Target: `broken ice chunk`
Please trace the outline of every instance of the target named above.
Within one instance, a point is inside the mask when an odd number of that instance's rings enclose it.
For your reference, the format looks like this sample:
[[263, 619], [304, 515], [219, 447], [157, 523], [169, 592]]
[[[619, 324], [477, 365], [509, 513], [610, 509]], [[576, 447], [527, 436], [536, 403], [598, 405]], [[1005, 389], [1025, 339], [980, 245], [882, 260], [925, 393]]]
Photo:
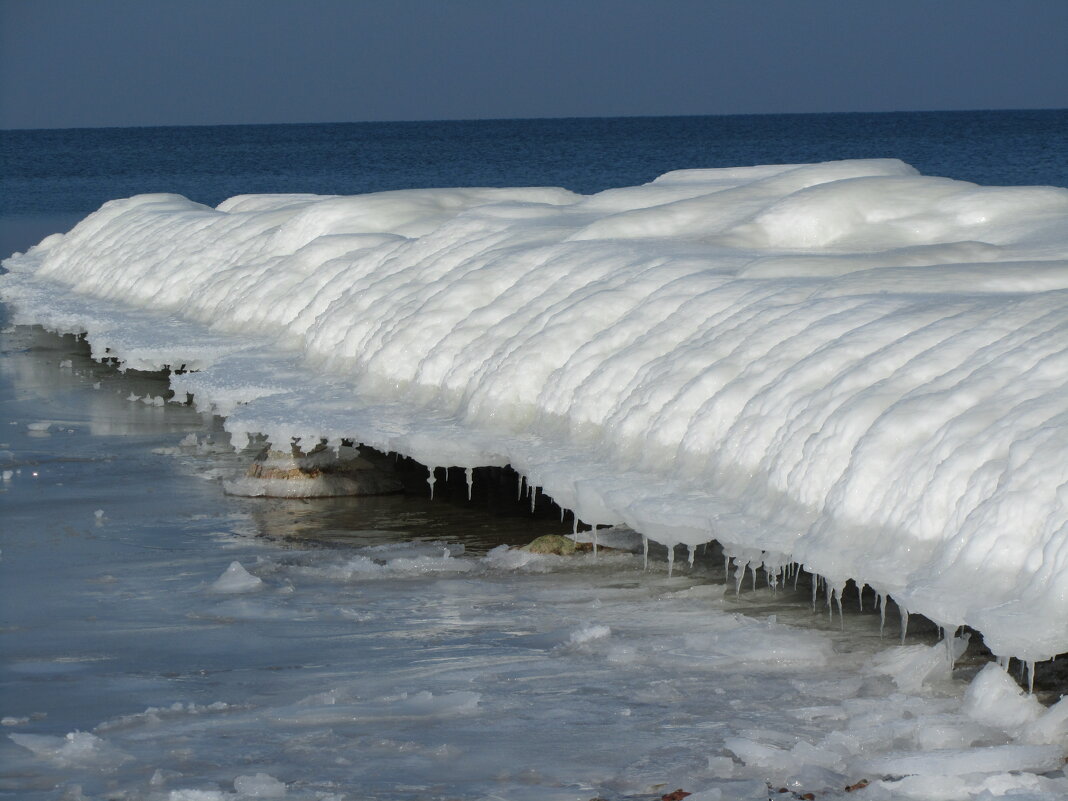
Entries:
[[237, 561], [233, 561], [223, 574], [211, 585], [211, 591], [221, 593], [243, 593], [258, 590], [263, 584], [261, 579], [251, 574]]

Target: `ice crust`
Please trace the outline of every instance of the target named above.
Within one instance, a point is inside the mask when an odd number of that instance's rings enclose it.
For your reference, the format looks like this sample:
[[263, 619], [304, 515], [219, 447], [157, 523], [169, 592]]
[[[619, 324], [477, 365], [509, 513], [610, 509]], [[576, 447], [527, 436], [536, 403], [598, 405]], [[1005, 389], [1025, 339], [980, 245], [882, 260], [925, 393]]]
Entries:
[[839, 589], [853, 577], [951, 630], [962, 623], [980, 629], [993, 652], [1033, 661], [1068, 651], [1068, 337], [1068, 190], [1050, 187], [986, 187], [920, 174], [894, 159], [671, 172], [649, 184], [582, 196], [554, 188], [409, 190], [354, 197], [238, 196], [212, 209], [171, 194], [111, 201], [72, 229], [4, 262], [0, 294], [16, 308], [16, 321], [87, 333], [96, 356], [114, 356], [132, 367], [186, 367], [171, 385], [219, 409], [233, 434], [265, 433], [275, 443], [353, 440], [437, 466], [511, 465], [587, 524], [626, 524], [660, 543], [696, 545], [714, 538], [755, 564], [801, 563]]

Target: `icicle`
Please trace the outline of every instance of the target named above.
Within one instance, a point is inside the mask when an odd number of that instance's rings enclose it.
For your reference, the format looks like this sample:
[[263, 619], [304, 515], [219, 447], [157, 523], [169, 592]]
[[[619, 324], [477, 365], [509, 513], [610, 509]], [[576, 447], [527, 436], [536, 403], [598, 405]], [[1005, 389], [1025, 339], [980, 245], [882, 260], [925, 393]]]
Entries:
[[643, 570], [648, 570], [649, 552], [649, 540], [647, 536], [643, 534], [642, 536], [643, 554]]
[[688, 545], [688, 561], [690, 568], [693, 568], [695, 559], [696, 549], [694, 545]]
[[736, 556], [734, 560], [735, 566], [735, 573], [736, 595], [740, 593], [740, 589], [745, 576], [745, 572], [748, 562], [743, 565]]
[[573, 513], [573, 536], [577, 536], [578, 532], [579, 519]]
[[880, 614], [880, 638], [882, 638], [884, 634], [886, 611], [886, 595], [881, 593], [877, 593], [877, 602]]
[[436, 479], [435, 472], [436, 468], [431, 466], [432, 467], [428, 467], [428, 475], [427, 482], [430, 488], [430, 499], [432, 500], [434, 496], [434, 490]]
[[525, 477], [521, 474], [517, 474], [517, 501], [522, 500], [523, 489]]
[[759, 565], [753, 565], [752, 568], [753, 573], [752, 580], [752, 588], [755, 593], [757, 586], [757, 572], [759, 569]]
[[828, 608], [829, 620], [833, 622], [833, 590], [828, 581], [824, 581], [825, 601]]
[[903, 606], [899, 605], [899, 609], [901, 621], [901, 644], [905, 644], [908, 625], [909, 612]]
[[674, 561], [674, 545], [668, 547], [668, 578], [672, 577]]
[[796, 592], [798, 580], [801, 570], [800, 565], [795, 563], [793, 567], [793, 588]]
[[725, 552], [724, 557], [725, 581], [729, 581], [730, 577], [730, 558]]
[[[832, 595], [837, 605], [840, 619], [841, 628], [844, 630], [844, 619], [842, 594], [844, 594], [844, 587], [842, 591], [835, 590]], [[832, 615], [832, 621], [833, 619], [833, 613]]]
[[598, 551], [598, 536], [597, 532], [598, 528], [598, 524], [594, 523], [592, 526], [592, 531], [593, 553], [596, 558]]
[[811, 588], [812, 613], [816, 612], [817, 593], [819, 580], [817, 576], [813, 576]]
[[560, 522], [563, 523], [565, 518], [565, 509], [561, 506], [560, 513]]
[[468, 498], [469, 502], [472, 498], [474, 480], [473, 473], [473, 468], [469, 467], [465, 468], [465, 470], [468, 492]]
[[534, 486], [530, 494], [530, 510], [531, 514], [534, 514], [535, 510], [538, 487]]
[[946, 649], [947, 662], [951, 673], [955, 662], [954, 649], [954, 644], [960, 627], [955, 627], [951, 633], [948, 629], [943, 629], [943, 637]]
[[859, 609], [862, 613], [864, 611], [863, 602], [863, 592], [866, 584], [857, 583], [858, 593], [858, 597]]

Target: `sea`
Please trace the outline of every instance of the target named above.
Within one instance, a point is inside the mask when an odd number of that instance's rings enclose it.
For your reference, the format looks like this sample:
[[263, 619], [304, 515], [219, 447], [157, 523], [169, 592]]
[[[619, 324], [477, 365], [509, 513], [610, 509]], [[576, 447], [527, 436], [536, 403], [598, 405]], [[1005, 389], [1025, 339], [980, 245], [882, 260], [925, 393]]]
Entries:
[[[916, 798], [1063, 797], [1064, 771], [1004, 770], [991, 778], [924, 755], [998, 745], [997, 736], [960, 716], [967, 683], [990, 657], [974, 642], [952, 672], [930, 669], [943, 649], [936, 626], [914, 617], [899, 640], [899, 609], [879, 610], [853, 587], [840, 614], [804, 574], [793, 586], [771, 587], [762, 573], [734, 569], [711, 547], [668, 568], [665, 549], [654, 546], [647, 561], [632, 540], [572, 556], [534, 556], [513, 548], [543, 534], [569, 534], [573, 523], [544, 498], [533, 505], [509, 470], [480, 474], [470, 500], [464, 475], [448, 476], [431, 499], [421, 472], [402, 495], [357, 499], [253, 499], [226, 495], [222, 481], [244, 471], [251, 456], [231, 449], [217, 417], [170, 398], [166, 376], [93, 361], [80, 338], [9, 324], [9, 310], [0, 307], [0, 799], [223, 801], [247, 799], [659, 799], [681, 790], [699, 801], [818, 797]], [[443, 186], [561, 186], [581, 194], [644, 183], [674, 169], [893, 157], [926, 173], [989, 185], [1068, 185], [1068, 110], [1039, 110], [326, 124], [0, 131], [0, 251], [5, 256], [71, 226], [109, 200], [141, 193], [174, 192], [211, 207], [238, 193], [348, 194]], [[1050, 704], [1066, 686], [1064, 667], [1044, 666], [1036, 678], [1036, 697]], [[918, 775], [902, 777], [886, 766], [911, 756]]]
[[645, 183], [672, 169], [891, 157], [902, 159], [923, 173], [990, 185], [1068, 185], [1068, 110], [1035, 110], [601, 118], [30, 130], [0, 130], [0, 250], [24, 249], [46, 234], [66, 228], [108, 200], [151, 192], [172, 192], [212, 206], [231, 196], [250, 193], [356, 194], [396, 189], [465, 186], [560, 186], [582, 194]]

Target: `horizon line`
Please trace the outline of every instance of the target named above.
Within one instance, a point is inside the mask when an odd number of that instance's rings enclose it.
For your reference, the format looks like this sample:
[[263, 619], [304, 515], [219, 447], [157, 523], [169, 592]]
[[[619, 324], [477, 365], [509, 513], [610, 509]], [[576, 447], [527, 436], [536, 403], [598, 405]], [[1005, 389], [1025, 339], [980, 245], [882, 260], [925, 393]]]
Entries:
[[588, 120], [657, 119], [686, 119], [712, 117], [764, 117], [926, 114], [1012, 113], [1068, 111], [1068, 107], [1039, 107], [1033, 108], [915, 109], [864, 111], [751, 112], [740, 113], [594, 115], [539, 116], [527, 117], [494, 117], [422, 119], [272, 122], [174, 123], [123, 125], [89, 125], [73, 126], [0, 128], [0, 133], [12, 133], [99, 130], [125, 130], [136, 129], [248, 127], [336, 125], [386, 125], [440, 123], [477, 123]]

